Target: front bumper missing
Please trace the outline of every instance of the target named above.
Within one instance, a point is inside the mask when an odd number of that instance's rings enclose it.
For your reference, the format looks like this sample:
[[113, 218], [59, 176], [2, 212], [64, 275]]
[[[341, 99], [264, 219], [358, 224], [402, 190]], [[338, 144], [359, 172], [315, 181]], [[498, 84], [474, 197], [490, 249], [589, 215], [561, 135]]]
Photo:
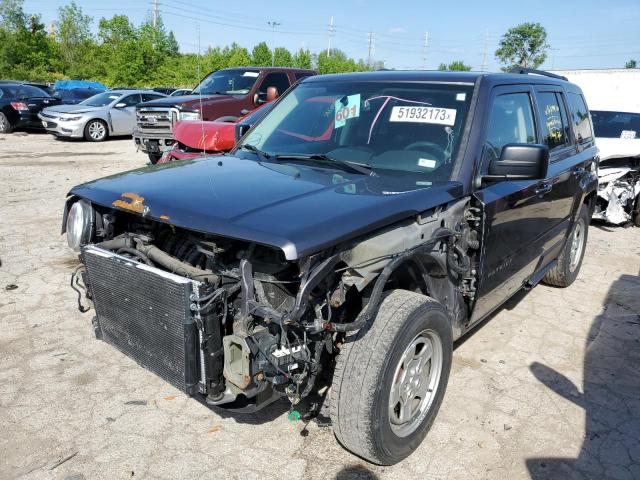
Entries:
[[94, 326], [97, 337], [113, 346], [176, 387], [190, 395], [197, 393], [206, 393], [206, 368], [202, 337], [202, 330], [197, 327], [202, 321], [197, 311], [192, 311], [190, 306], [203, 292], [204, 284], [157, 269], [95, 246], [87, 246], [81, 251], [86, 270], [87, 287], [90, 291], [96, 312]]

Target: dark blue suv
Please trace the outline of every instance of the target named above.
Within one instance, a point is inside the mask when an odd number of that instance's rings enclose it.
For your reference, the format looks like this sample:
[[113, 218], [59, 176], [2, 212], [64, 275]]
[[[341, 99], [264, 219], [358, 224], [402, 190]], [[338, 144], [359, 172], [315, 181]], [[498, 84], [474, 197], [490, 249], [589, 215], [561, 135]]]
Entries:
[[76, 186], [68, 195], [63, 225], [70, 246], [80, 252], [81, 264], [71, 285], [84, 288], [95, 308], [94, 333], [187, 393], [209, 404], [231, 409], [256, 410], [283, 396], [290, 400], [293, 415], [300, 405], [319, 405], [325, 395], [335, 434], [342, 445], [363, 458], [379, 464], [395, 464], [416, 449], [432, 425], [444, 395], [451, 367], [453, 341], [470, 331], [514, 294], [542, 282], [568, 287], [579, 275], [596, 194], [598, 158], [589, 113], [580, 89], [563, 78], [542, 72], [524, 70], [509, 74], [386, 71], [309, 77], [293, 87], [244, 134], [231, 154], [149, 167]]

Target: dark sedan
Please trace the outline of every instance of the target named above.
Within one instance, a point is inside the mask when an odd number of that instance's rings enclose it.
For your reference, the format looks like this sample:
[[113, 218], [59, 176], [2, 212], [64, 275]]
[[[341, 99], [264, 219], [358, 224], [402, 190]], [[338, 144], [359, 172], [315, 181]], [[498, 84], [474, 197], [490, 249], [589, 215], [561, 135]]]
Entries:
[[13, 130], [19, 128], [33, 128], [42, 129], [42, 124], [37, 115], [45, 107], [61, 104], [61, 100], [52, 97], [40, 88], [24, 84], [4, 83], [0, 85], [0, 133], [9, 133]]
[[63, 104], [77, 104], [97, 94], [102, 93], [102, 91], [97, 89], [89, 88], [74, 88], [72, 89], [59, 89], [54, 91], [53, 96], [55, 98], [59, 98]]

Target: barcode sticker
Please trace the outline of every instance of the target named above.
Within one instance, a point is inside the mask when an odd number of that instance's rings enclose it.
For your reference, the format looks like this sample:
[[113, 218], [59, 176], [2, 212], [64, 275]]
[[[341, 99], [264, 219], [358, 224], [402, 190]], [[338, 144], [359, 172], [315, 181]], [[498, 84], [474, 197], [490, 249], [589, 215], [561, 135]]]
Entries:
[[438, 124], [452, 126], [455, 124], [457, 110], [444, 108], [419, 106], [396, 106], [392, 108], [391, 115], [389, 119], [390, 122], [404, 122], [421, 123]]

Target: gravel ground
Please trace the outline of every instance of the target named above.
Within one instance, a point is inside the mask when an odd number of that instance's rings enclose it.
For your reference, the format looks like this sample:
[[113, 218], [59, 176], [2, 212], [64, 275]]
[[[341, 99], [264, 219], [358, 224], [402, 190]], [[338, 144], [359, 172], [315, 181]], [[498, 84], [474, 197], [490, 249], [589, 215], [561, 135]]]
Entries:
[[116, 479], [121, 478], [278, 478], [401, 479], [640, 478], [640, 229], [592, 226], [582, 273], [570, 289], [540, 286], [490, 319], [455, 348], [452, 375], [440, 413], [426, 441], [412, 456], [394, 467], [378, 468], [353, 456], [338, 446], [329, 427], [287, 421], [287, 404], [277, 403], [256, 415], [241, 415], [212, 410], [189, 398], [107, 345], [93, 338], [89, 314], [78, 313], [75, 295], [67, 285], [76, 259], [59, 233], [64, 197], [74, 184], [146, 164], [146, 156], [135, 152], [131, 139], [108, 141], [102, 144], [56, 140], [45, 134], [0, 135], [0, 433], [0, 478]]

